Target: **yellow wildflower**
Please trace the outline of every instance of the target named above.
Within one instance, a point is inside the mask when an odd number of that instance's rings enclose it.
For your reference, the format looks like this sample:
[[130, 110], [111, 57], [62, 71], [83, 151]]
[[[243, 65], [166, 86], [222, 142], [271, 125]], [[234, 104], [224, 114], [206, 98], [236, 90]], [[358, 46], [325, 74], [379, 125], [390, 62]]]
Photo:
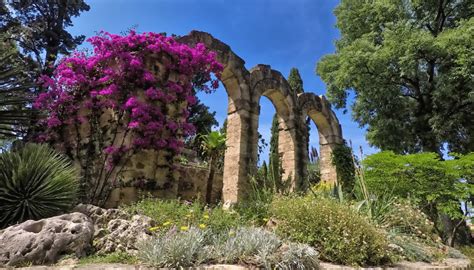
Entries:
[[230, 235], [228, 236], [234, 236], [235, 234], [236, 233], [232, 230], [231, 231], [230, 230], [228, 234]]
[[182, 231], [188, 231], [189, 229], [189, 227], [187, 226], [181, 226], [180, 229]]
[[269, 219], [267, 218], [263, 218], [264, 223], [265, 222], [268, 222]]
[[148, 231], [153, 232], [159, 229], [159, 226], [155, 226], [157, 227], [152, 227], [148, 229], [150, 230]]
[[209, 219], [209, 215], [206, 214], [204, 215], [203, 216], [204, 219]]
[[163, 223], [163, 226], [168, 226], [172, 224], [171, 221], [167, 221]]
[[204, 229], [208, 226], [205, 224], [201, 224], [198, 226], [202, 229]]
[[187, 213], [186, 218], [191, 218], [193, 216], [190, 214], [188, 214]]

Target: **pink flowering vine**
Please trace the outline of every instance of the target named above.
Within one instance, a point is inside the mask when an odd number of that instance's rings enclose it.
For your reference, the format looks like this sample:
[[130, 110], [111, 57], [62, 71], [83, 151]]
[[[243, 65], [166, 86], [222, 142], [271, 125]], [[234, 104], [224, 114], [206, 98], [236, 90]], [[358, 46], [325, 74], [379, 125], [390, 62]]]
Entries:
[[[99, 145], [100, 153], [94, 153], [105, 160], [110, 171], [128, 153], [135, 153], [140, 150], [166, 150], [174, 154], [179, 153], [183, 146], [182, 136], [194, 134], [194, 127], [188, 122], [189, 108], [197, 101], [192, 88], [212, 91], [218, 87], [218, 81], [211, 78], [213, 73], [218, 79], [224, 67], [216, 60], [216, 55], [200, 43], [193, 47], [177, 42], [174, 38], [155, 33], [147, 33], [139, 34], [132, 31], [125, 36], [103, 32], [98, 36], [92, 37], [87, 40], [93, 47], [93, 53], [78, 52], [61, 60], [52, 77], [41, 77], [40, 81], [43, 87], [48, 90], [39, 95], [34, 103], [34, 107], [45, 112], [46, 117], [40, 121], [45, 131], [37, 136], [38, 140], [55, 144], [62, 144], [73, 158], [80, 159], [80, 153], [94, 149], [90, 144]], [[130, 142], [120, 141], [112, 134], [122, 132], [131, 138]], [[110, 115], [108, 131], [104, 130], [101, 118], [106, 113]], [[78, 130], [85, 127], [90, 131], [89, 138], [82, 138], [83, 134]], [[72, 142], [64, 136], [75, 130], [76, 141]], [[84, 161], [81, 165], [86, 168]]]

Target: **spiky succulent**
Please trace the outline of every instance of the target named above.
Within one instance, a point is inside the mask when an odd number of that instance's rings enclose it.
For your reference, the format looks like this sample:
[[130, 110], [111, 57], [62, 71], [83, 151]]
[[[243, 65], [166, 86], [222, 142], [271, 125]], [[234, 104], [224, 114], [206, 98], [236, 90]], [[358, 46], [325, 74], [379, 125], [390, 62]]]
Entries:
[[77, 172], [66, 157], [58, 153], [46, 145], [28, 144], [17, 151], [13, 151], [0, 153], [0, 229], [30, 219], [39, 219], [53, 216], [65, 211], [70, 207], [75, 200], [78, 190], [78, 176]]

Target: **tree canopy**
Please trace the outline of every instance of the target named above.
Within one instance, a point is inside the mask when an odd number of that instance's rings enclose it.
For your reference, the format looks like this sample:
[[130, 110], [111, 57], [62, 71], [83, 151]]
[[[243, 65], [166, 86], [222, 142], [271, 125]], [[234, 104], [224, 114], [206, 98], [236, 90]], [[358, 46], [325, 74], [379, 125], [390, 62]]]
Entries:
[[474, 2], [466, 0], [435, 0], [431, 1], [411, 0], [374, 0], [370, 1], [350, 0], [342, 0], [335, 12], [341, 37], [336, 43], [336, 52], [322, 58], [317, 67], [317, 72], [327, 85], [327, 97], [338, 108], [346, 108], [350, 91], [355, 93], [355, 100], [352, 105], [353, 117], [360, 125], [368, 128], [367, 138], [369, 143], [384, 150], [390, 150], [400, 153], [410, 153], [422, 151], [440, 152], [446, 144], [447, 150], [463, 153], [474, 151], [474, 140], [472, 136], [474, 129], [474, 44], [472, 38], [474, 34]]
[[72, 18], [79, 16], [81, 12], [87, 11], [91, 8], [82, 0], [68, 1], [70, 0], [38, 0], [34, 1], [24, 0], [7, 0], [0, 2], [0, 15], [2, 15], [1, 23], [2, 31], [7, 31], [11, 34], [10, 38], [18, 44], [23, 54], [32, 56], [38, 65], [40, 74], [44, 74], [51, 75], [58, 56], [60, 54], [67, 55], [83, 42], [85, 37], [83, 35], [77, 36], [73, 36], [65, 28], [72, 26]]

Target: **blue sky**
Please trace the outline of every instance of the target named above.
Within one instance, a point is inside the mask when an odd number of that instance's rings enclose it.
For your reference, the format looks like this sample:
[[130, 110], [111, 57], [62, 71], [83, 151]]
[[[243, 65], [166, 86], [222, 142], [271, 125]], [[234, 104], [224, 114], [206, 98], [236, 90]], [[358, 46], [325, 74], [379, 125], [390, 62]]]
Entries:
[[[167, 0], [86, 0], [92, 9], [73, 20], [74, 26], [69, 30], [74, 34], [82, 34], [89, 37], [102, 30], [114, 33], [121, 33], [132, 27], [139, 32], [165, 32], [169, 34], [185, 35], [194, 29], [207, 32], [231, 46], [232, 50], [247, 62], [245, 66], [249, 69], [258, 64], [267, 64], [279, 71], [286, 77], [293, 66], [298, 68], [304, 82], [305, 92], [314, 92], [319, 95], [325, 94], [325, 85], [315, 73], [316, 62], [324, 55], [335, 51], [334, 43], [340, 34], [335, 27], [336, 19], [333, 12], [339, 1], [331, 0]], [[376, 148], [371, 148], [365, 140], [365, 131], [352, 121], [350, 111], [344, 115], [341, 110], [336, 113], [342, 125], [343, 133], [346, 140], [351, 140], [355, 148], [362, 146], [366, 154], [376, 152]], [[212, 94], [200, 94], [200, 99], [214, 111], [216, 111], [218, 120], [221, 124], [226, 117], [227, 99], [225, 91], [222, 87]], [[259, 131], [267, 142], [269, 142], [271, 122], [275, 110], [268, 99], [262, 97]], [[317, 147], [318, 143], [316, 127], [311, 125], [310, 145]], [[262, 156], [267, 157], [268, 148]]]

